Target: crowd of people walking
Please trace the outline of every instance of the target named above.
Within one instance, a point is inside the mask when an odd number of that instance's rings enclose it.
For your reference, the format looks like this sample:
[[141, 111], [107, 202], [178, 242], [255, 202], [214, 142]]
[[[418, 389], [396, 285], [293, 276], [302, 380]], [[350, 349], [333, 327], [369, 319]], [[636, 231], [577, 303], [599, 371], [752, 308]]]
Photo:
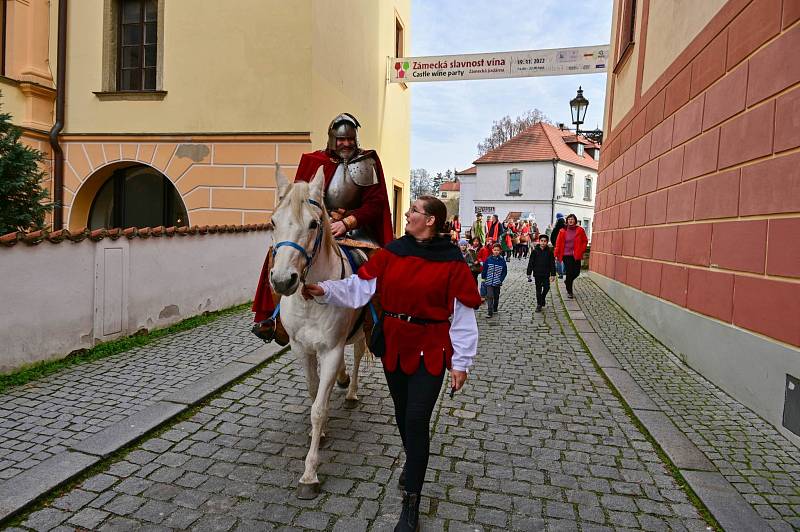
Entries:
[[500, 289], [508, 273], [507, 263], [513, 260], [528, 260], [527, 275], [529, 282], [536, 282], [536, 312], [541, 312], [546, 303], [546, 296], [555, 277], [564, 279], [568, 299], [573, 297], [573, 282], [580, 275], [581, 264], [588, 246], [588, 238], [583, 228], [579, 225], [577, 215], [557, 213], [555, 225], [548, 225], [542, 233], [536, 222], [509, 220], [502, 223], [497, 215], [490, 215], [485, 223], [481, 214], [477, 213], [475, 222], [467, 232], [470, 239], [462, 238], [462, 226], [456, 214], [447, 227], [452, 240], [458, 243], [463, 257], [469, 266], [476, 284], [480, 285], [481, 296], [487, 303], [487, 316], [491, 318], [499, 312]]

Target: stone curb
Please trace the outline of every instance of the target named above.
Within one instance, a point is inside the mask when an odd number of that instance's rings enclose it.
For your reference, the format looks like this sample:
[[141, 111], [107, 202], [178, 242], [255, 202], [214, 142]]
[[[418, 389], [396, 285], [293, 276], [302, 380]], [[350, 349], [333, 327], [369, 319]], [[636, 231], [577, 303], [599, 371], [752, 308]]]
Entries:
[[670, 459], [697, 496], [726, 531], [738, 531], [767, 530], [771, 528], [703, 453], [670, 419], [652, 400], [620, 363], [598, 335], [575, 299], [565, 300], [562, 294], [563, 288], [559, 286], [558, 295], [574, 325], [577, 335], [584, 341], [592, 357], [640, 422]]
[[0, 484], [0, 524], [52, 490], [81, 474], [105, 458], [173, 418], [258, 366], [288, 349], [272, 344], [266, 344], [249, 354], [241, 357], [167, 397], [85, 439], [71, 445], [68, 451], [55, 455], [32, 468]]

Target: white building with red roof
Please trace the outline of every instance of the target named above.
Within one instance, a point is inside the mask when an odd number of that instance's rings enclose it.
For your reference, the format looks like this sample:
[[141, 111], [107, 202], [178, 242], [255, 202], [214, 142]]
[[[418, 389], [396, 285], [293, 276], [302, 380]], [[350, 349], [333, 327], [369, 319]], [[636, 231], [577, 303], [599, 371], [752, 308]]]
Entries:
[[438, 192], [438, 197], [441, 199], [458, 199], [460, 192], [460, 183], [457, 178], [456, 180], [443, 182], [439, 187]]
[[474, 222], [476, 212], [484, 212], [484, 220], [491, 214], [497, 214], [501, 221], [509, 217], [535, 219], [541, 231], [554, 221], [557, 213], [567, 214], [574, 213], [590, 235], [592, 225], [600, 145], [582, 136], [576, 138], [574, 133], [546, 123], [537, 123], [508, 141], [474, 161], [475, 166], [457, 174], [461, 184], [459, 209], [463, 226], [468, 227]]

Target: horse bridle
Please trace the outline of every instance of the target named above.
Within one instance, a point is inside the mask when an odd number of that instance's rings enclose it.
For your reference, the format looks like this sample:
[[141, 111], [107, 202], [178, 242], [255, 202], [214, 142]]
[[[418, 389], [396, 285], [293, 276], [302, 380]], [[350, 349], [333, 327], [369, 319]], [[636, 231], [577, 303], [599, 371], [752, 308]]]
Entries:
[[[314, 246], [310, 255], [304, 247], [297, 243], [292, 241], [282, 241], [275, 244], [272, 253], [274, 259], [278, 249], [285, 246], [293, 248], [300, 252], [306, 260], [306, 264], [301, 273], [300, 282], [304, 283], [308, 272], [314, 261], [319, 250], [324, 230], [322, 224], [322, 220], [318, 219], [318, 233], [315, 239]], [[324, 212], [324, 209], [320, 203], [312, 199], [307, 199], [308, 203], [318, 208]]]

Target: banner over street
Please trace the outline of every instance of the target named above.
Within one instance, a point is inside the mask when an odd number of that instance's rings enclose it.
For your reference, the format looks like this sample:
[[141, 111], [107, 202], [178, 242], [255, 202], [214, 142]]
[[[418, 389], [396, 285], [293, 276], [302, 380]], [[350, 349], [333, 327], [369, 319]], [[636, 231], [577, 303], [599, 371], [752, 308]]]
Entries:
[[395, 58], [390, 58], [390, 82], [398, 83], [468, 80], [600, 73], [606, 72], [610, 45], [599, 45], [582, 47], [459, 55]]

